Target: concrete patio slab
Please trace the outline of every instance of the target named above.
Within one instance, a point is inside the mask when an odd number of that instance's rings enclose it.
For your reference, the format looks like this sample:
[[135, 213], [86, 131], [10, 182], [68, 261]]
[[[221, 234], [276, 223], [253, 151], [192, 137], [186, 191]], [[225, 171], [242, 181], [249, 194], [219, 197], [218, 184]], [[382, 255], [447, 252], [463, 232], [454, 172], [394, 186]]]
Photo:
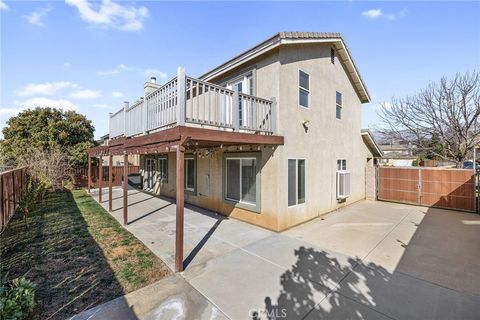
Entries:
[[[306, 223], [297, 227], [287, 230], [284, 234], [310, 243], [318, 247], [323, 247], [349, 256], [363, 258], [403, 219], [413, 210], [411, 206], [403, 205], [396, 205], [393, 209], [390, 203], [363, 201], [337, 211], [331, 213], [319, 219], [315, 219], [313, 223]], [[320, 228], [322, 232], [318, 232]]]
[[307, 315], [304, 320], [333, 319], [357, 319], [380, 320], [391, 320], [392, 318], [378, 312], [373, 309], [335, 292], [328, 296]]
[[[240, 248], [226, 255], [207, 262], [205, 265], [197, 265], [187, 270], [183, 274], [189, 282], [203, 294], [213, 301], [226, 314], [232, 319], [246, 319], [251, 318], [255, 312], [261, 316], [268, 309], [286, 310], [287, 319], [301, 319], [331, 291], [327, 288], [309, 281], [297, 282], [286, 269], [263, 258], [252, 254]], [[298, 307], [292, 307], [296, 303], [287, 299], [284, 294], [287, 290], [299, 295], [308, 294], [310, 304], [304, 304]]]
[[147, 320], [166, 319], [203, 319], [207, 320], [214, 319], [228, 319], [222, 312], [189, 284], [180, 275], [173, 275], [151, 285], [81, 313], [70, 319], [75, 320], [102, 320], [106, 319], [125, 320], [143, 319]]
[[[306, 276], [309, 281], [312, 281], [331, 289], [335, 288], [340, 281], [351, 271], [356, 264], [355, 260], [345, 255], [329, 250], [313, 246], [306, 242], [280, 234], [276, 234], [248, 246], [244, 247], [247, 252], [255, 254], [276, 264], [282, 267], [286, 270], [294, 268], [298, 275]], [[309, 265], [309, 261], [314, 262]]]
[[[185, 209], [185, 238], [184, 249], [186, 270], [177, 276], [182, 277], [214, 306], [230, 319], [266, 319], [273, 314], [279, 319], [323, 318], [332, 319], [405, 319], [480, 318], [480, 278], [476, 275], [480, 267], [480, 216], [450, 211], [383, 202], [362, 201], [281, 233], [276, 233], [233, 219], [226, 218], [213, 212], [187, 205]], [[175, 206], [172, 200], [160, 198], [130, 189], [129, 224], [127, 228], [173, 269], [174, 264]], [[114, 194], [114, 208], [120, 208], [111, 214], [122, 223], [121, 189], [115, 189]], [[157, 304], [161, 305], [170, 298], [164, 296]], [[102, 205], [107, 208], [106, 200]]]
[[342, 295], [395, 319], [478, 319], [480, 314], [480, 296], [461, 293], [399, 272], [390, 273], [380, 266], [369, 265], [358, 265], [341, 283], [337, 290]]

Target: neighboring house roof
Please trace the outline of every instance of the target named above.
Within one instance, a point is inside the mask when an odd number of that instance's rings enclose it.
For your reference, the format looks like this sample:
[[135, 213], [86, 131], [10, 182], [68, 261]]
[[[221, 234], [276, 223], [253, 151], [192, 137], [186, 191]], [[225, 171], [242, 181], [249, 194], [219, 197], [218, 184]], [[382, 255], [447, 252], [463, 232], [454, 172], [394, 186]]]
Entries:
[[201, 76], [200, 80], [208, 81], [219, 76], [224, 73], [244, 63], [281, 45], [308, 43], [333, 43], [339, 55], [339, 57], [344, 64], [358, 94], [362, 103], [370, 102], [370, 96], [365, 84], [346, 45], [341, 33], [319, 32], [279, 32], [270, 38], [264, 41], [252, 48], [231, 59], [219, 66]]
[[408, 151], [413, 148], [412, 147], [408, 145], [404, 144], [381, 144], [380, 147], [383, 151]]
[[411, 154], [406, 154], [403, 152], [399, 152], [393, 151], [391, 152], [385, 153], [384, 151], [383, 156], [383, 158], [386, 159], [416, 159], [416, 156], [410, 155]]
[[379, 146], [375, 140], [373, 135], [370, 130], [366, 129], [362, 129], [361, 132], [362, 138], [374, 157], [379, 158], [383, 157], [383, 153]]

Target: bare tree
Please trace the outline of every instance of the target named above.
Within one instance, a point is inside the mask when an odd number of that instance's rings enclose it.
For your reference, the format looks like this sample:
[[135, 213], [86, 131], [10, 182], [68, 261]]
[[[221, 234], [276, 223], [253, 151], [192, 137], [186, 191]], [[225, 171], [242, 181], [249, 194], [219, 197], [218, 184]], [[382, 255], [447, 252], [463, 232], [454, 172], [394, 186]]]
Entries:
[[[424, 151], [428, 151], [440, 159], [454, 161], [459, 166], [468, 158], [479, 138], [480, 94], [480, 73], [475, 71], [471, 73], [458, 74], [452, 79], [443, 78], [437, 83], [433, 83], [415, 95], [402, 98], [393, 98], [390, 103], [383, 103], [378, 112], [384, 124], [379, 130], [381, 134], [391, 139], [406, 141]], [[436, 145], [432, 144], [433, 139]]]
[[72, 181], [71, 165], [67, 154], [58, 148], [53, 148], [48, 151], [36, 148], [28, 150], [16, 161], [22, 166], [27, 166], [32, 177], [42, 184], [47, 189], [53, 191], [63, 190], [66, 183]]

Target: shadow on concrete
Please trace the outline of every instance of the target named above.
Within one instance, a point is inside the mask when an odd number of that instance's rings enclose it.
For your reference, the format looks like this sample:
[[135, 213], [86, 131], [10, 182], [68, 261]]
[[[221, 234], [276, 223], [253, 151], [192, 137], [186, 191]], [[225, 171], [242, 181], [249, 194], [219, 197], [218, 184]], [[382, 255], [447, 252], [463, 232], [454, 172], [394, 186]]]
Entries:
[[[477, 274], [480, 267], [479, 247], [480, 239], [480, 216], [473, 214], [435, 208], [429, 208], [423, 217], [407, 216], [402, 228], [415, 228], [406, 233], [389, 233], [381, 242], [389, 245], [382, 247], [382, 254], [389, 259], [390, 263], [388, 270], [383, 266], [373, 262], [366, 262], [358, 258], [350, 258], [340, 261], [330, 253], [302, 246], [294, 251], [296, 258], [295, 264], [281, 275], [280, 280], [282, 288], [277, 296], [267, 296], [264, 300], [264, 309], [256, 311], [251, 318], [255, 320], [264, 319], [369, 319], [374, 318], [417, 319], [477, 319], [480, 314], [480, 279]], [[322, 301], [322, 295], [327, 296]]]
[[[297, 260], [295, 264], [281, 275], [280, 281], [282, 288], [277, 297], [266, 296], [264, 300], [265, 306], [264, 310], [258, 310], [251, 315], [253, 320], [267, 319], [271, 320], [278, 319], [302, 319], [311, 313], [316, 313], [311, 319], [319, 319], [337, 317], [341, 319], [347, 319], [368, 318], [368, 314], [363, 314], [369, 309], [360, 306], [356, 309], [356, 304], [349, 299], [345, 295], [371, 307], [375, 305], [374, 298], [371, 292], [368, 296], [354, 289], [360, 285], [367, 286], [373, 277], [377, 281], [388, 282], [391, 275], [386, 269], [373, 263], [365, 264], [358, 258], [349, 258], [347, 263], [341, 262], [325, 251], [318, 251], [312, 248], [307, 248], [302, 246], [294, 251]], [[341, 282], [342, 288], [348, 291], [329, 296], [332, 286]], [[317, 307], [319, 301], [318, 296], [327, 296], [330, 308]], [[349, 272], [355, 268], [355, 273]]]
[[129, 225], [134, 223], [149, 216], [162, 210], [174, 204], [170, 203], [166, 205], [151, 211], [143, 215], [128, 222]]
[[189, 254], [183, 261], [183, 265], [184, 271], [198, 253], [203, 247], [215, 231], [223, 220], [228, 219], [224, 217], [220, 217], [222, 218], [218, 218], [214, 225], [213, 225], [205, 235]]

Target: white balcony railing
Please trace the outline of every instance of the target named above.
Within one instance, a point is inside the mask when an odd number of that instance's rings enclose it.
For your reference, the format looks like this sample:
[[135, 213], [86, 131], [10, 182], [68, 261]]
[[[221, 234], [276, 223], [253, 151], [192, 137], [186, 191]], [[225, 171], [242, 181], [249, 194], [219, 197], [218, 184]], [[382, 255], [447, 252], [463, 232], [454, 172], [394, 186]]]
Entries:
[[275, 133], [275, 101], [268, 100], [233, 91], [217, 85], [186, 76], [183, 68], [179, 68], [177, 76], [173, 79], [135, 103], [130, 108], [127, 103], [124, 108], [110, 115], [110, 138], [124, 136], [129, 137], [176, 125], [183, 125], [190, 123], [203, 126], [226, 128], [235, 131], [269, 134]]

